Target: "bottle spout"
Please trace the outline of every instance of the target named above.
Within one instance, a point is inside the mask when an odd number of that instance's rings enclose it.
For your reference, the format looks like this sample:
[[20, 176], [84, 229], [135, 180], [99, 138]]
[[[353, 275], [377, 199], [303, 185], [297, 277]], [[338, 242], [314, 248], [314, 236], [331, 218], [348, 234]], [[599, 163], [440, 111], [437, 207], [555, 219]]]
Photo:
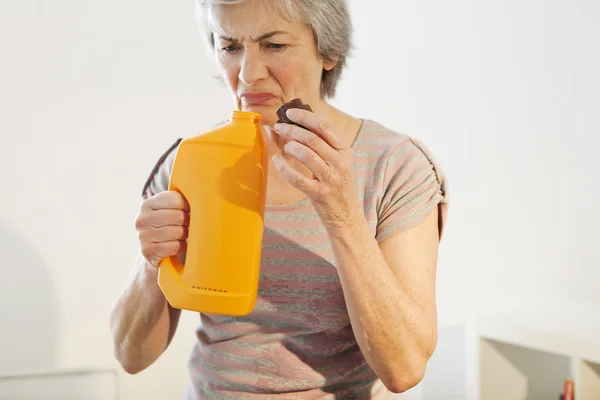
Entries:
[[262, 114], [255, 112], [249, 112], [245, 111], [233, 110], [230, 116], [230, 121], [243, 121], [255, 124], [260, 124], [262, 120]]

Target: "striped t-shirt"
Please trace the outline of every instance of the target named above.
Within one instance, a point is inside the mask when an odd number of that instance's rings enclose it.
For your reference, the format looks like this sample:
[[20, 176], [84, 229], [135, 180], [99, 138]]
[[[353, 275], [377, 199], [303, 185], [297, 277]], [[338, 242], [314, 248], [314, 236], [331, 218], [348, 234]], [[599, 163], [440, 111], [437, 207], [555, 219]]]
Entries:
[[[188, 400], [207, 399], [256, 399], [260, 398], [295, 399], [384, 399], [392, 397], [369, 366], [361, 352], [352, 331], [340, 281], [334, 266], [335, 261], [327, 233], [310, 201], [306, 199], [294, 204], [266, 207], [259, 291], [255, 310], [247, 316], [239, 317], [200, 314], [201, 323], [197, 330], [197, 338], [189, 362], [189, 384], [183, 397]], [[359, 195], [364, 208], [364, 213], [375, 238], [380, 242], [396, 233], [406, 230], [422, 222], [434, 207], [439, 207], [440, 235], [446, 219], [448, 200], [446, 180], [438, 164], [424, 145], [415, 139], [392, 131], [371, 120], [365, 120], [353, 144], [354, 163]], [[144, 189], [144, 198], [167, 189], [178, 140], [158, 162]]]

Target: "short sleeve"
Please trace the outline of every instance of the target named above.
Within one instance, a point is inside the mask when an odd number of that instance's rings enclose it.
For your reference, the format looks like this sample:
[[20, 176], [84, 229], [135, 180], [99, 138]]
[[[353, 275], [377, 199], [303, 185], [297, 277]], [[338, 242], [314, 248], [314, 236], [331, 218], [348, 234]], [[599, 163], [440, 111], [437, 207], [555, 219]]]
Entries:
[[177, 149], [183, 139], [180, 138], [167, 149], [156, 162], [143, 187], [142, 192], [142, 198], [146, 199], [168, 189], [169, 185], [170, 176]]
[[383, 179], [383, 192], [378, 212], [378, 222], [376, 232], [376, 239], [380, 242], [399, 232], [404, 231], [417, 225], [424, 221], [429, 214], [435, 207], [439, 207], [439, 230], [441, 239], [447, 216], [448, 204], [447, 182], [441, 168], [430, 152], [422, 143], [415, 139], [408, 138], [395, 146], [389, 154]]

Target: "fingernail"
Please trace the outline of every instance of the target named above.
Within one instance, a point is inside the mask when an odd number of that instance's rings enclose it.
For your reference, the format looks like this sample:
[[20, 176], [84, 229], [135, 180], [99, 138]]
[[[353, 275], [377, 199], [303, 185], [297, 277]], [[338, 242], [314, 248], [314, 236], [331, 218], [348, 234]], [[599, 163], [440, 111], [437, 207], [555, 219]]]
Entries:
[[284, 133], [285, 131], [285, 125], [280, 123], [276, 123], [274, 127], [274, 130], [279, 133]]
[[291, 108], [286, 111], [287, 118], [293, 119], [296, 112], [296, 110], [295, 108]]

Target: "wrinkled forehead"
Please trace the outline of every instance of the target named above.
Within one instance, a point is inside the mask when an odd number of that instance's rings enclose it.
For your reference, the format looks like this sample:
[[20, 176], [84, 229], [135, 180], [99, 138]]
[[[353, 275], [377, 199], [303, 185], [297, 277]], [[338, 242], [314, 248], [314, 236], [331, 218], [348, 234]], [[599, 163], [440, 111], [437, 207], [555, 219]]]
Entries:
[[246, 0], [237, 4], [227, 4], [211, 5], [205, 10], [207, 27], [213, 34], [229, 37], [251, 36], [258, 35], [267, 31], [279, 30], [300, 23], [298, 11], [294, 8], [294, 2], [278, 0]]

